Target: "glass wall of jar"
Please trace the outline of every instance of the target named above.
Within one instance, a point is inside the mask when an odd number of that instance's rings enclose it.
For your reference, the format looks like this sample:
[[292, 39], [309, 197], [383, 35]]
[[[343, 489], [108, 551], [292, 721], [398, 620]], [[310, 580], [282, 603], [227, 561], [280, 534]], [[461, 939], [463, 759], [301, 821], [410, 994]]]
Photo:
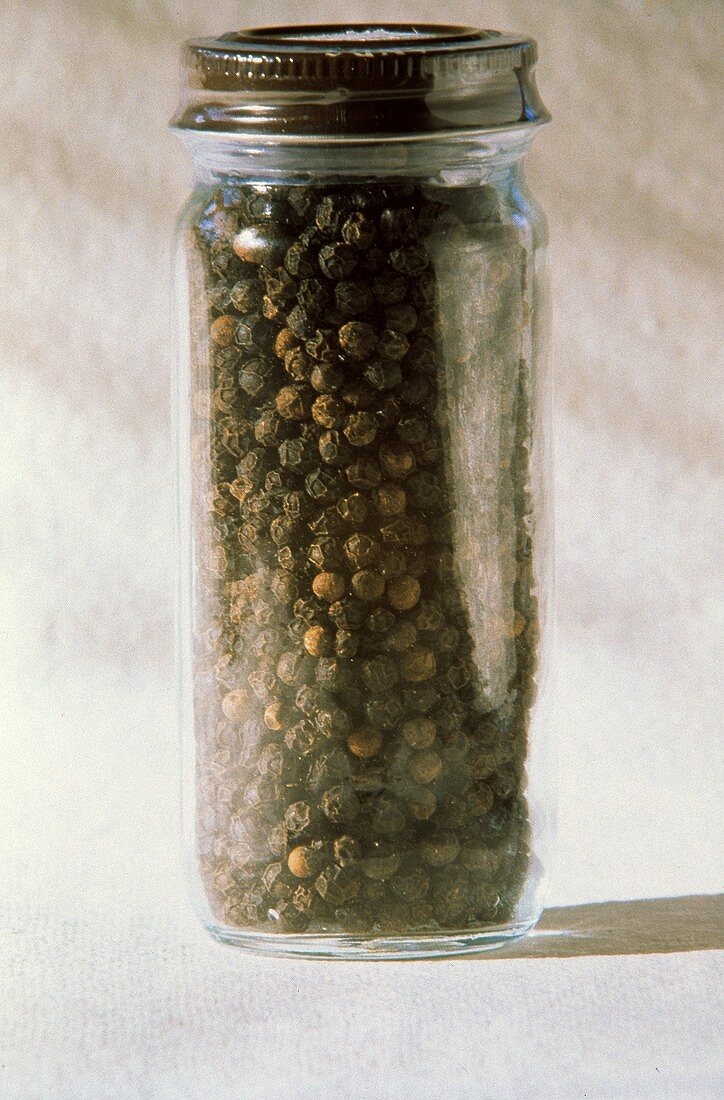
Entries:
[[193, 155], [197, 181], [178, 228], [181, 351], [178, 386], [181, 708], [184, 743], [187, 858], [196, 903], [206, 926], [219, 938], [267, 953], [399, 957], [478, 950], [526, 932], [539, 917], [554, 814], [548, 662], [551, 622], [550, 386], [545, 365], [545, 224], [525, 185], [521, 163], [537, 123], [546, 120], [531, 78], [535, 50], [530, 41], [458, 28], [332, 28], [250, 32], [186, 47], [187, 91], [176, 121]]

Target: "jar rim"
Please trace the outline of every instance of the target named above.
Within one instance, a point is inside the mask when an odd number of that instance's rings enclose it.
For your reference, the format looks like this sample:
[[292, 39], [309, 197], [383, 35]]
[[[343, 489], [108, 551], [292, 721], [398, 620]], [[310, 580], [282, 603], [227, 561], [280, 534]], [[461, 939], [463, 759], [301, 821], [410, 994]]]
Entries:
[[530, 126], [549, 120], [532, 76], [537, 54], [535, 42], [529, 37], [448, 24], [383, 23], [317, 24], [254, 28], [187, 42], [182, 51], [181, 103], [170, 125], [183, 130], [270, 136], [331, 136], [418, 134], [485, 130], [510, 126]]

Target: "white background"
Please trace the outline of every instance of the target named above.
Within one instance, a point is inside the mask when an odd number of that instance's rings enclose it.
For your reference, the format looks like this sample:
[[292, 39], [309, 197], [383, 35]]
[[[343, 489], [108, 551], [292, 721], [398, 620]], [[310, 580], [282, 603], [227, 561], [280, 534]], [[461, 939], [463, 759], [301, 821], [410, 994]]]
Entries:
[[715, 1036], [721, 955], [713, 952], [717, 909], [704, 901], [558, 913], [550, 925], [583, 929], [575, 944], [525, 957], [410, 964], [311, 964], [252, 960], [208, 940], [187, 909], [180, 872], [172, 638], [174, 584], [169, 389], [173, 345], [169, 279], [172, 225], [190, 182], [190, 164], [165, 124], [175, 104], [178, 46], [188, 36], [287, 20], [435, 19], [532, 32], [540, 47], [539, 85], [556, 121], [540, 134], [530, 160], [530, 182], [551, 217], [555, 317], [553, 353], [558, 395], [558, 720], [561, 755], [559, 856], [550, 905], [711, 894], [721, 889], [721, 388], [721, 138], [717, 125], [723, 16], [716, 0], [603, 0], [420, 4], [204, 3], [200, 0], [7, 0], [2, 9], [0, 123], [0, 368], [2, 742], [0, 761], [0, 1097], [16, 1100], [308, 1097], [714, 1097], [724, 1089]]

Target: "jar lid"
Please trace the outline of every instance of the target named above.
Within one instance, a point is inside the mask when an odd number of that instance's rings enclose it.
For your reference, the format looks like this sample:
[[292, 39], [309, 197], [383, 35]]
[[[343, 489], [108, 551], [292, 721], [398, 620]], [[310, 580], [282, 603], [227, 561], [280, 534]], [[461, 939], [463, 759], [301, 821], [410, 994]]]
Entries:
[[484, 131], [531, 126], [550, 119], [538, 95], [533, 74], [537, 53], [535, 42], [527, 37], [460, 26], [417, 24], [330, 24], [249, 29], [185, 43], [182, 55], [182, 101], [170, 125], [183, 130], [252, 136], [301, 137], [317, 135], [342, 138]]

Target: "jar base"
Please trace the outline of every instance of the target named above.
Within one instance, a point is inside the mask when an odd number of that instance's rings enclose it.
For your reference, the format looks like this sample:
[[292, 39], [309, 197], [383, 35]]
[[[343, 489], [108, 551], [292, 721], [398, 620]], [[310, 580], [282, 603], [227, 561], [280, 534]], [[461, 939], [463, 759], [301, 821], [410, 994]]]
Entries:
[[532, 919], [468, 931], [412, 934], [408, 935], [362, 934], [276, 934], [248, 931], [211, 923], [204, 925], [213, 937], [221, 942], [239, 947], [251, 954], [270, 957], [351, 960], [386, 960], [399, 961], [450, 957], [492, 950], [524, 937], [537, 924], [538, 914]]

